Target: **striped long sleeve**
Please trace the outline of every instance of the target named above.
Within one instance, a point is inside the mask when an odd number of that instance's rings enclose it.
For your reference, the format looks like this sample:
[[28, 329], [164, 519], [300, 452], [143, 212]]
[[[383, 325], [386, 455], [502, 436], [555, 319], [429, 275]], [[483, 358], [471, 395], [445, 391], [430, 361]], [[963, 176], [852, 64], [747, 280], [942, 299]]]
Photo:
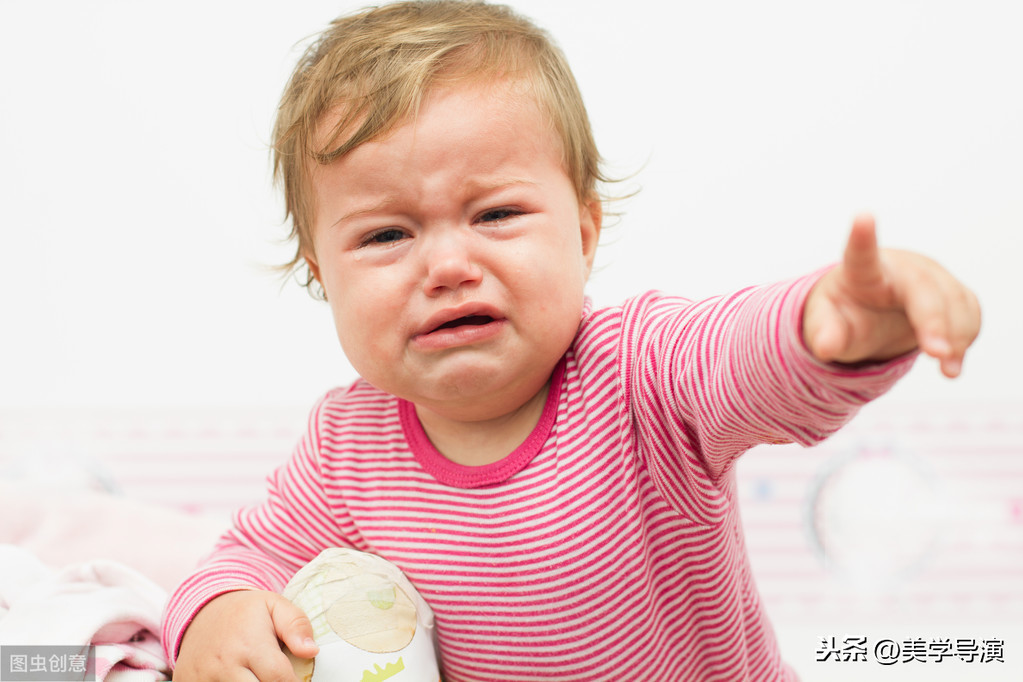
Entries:
[[164, 643], [172, 658], [189, 620], [206, 601], [227, 590], [248, 586], [276, 590], [302, 565], [327, 546], [348, 546], [380, 555], [400, 566], [434, 610], [444, 677], [448, 682], [512, 680], [793, 680], [782, 659], [760, 602], [745, 553], [731, 463], [753, 445], [768, 442], [816, 443], [846, 422], [863, 403], [881, 394], [910, 367], [911, 357], [856, 369], [816, 362], [802, 346], [799, 315], [815, 276], [696, 303], [651, 292], [613, 308], [586, 311], [574, 343], [554, 372], [543, 415], [530, 437], [504, 460], [478, 468], [451, 463], [432, 447], [410, 405], [361, 381], [326, 395], [313, 411], [307, 430], [290, 461], [270, 477], [267, 501], [236, 515], [235, 524], [206, 563], [174, 593], [165, 616]]

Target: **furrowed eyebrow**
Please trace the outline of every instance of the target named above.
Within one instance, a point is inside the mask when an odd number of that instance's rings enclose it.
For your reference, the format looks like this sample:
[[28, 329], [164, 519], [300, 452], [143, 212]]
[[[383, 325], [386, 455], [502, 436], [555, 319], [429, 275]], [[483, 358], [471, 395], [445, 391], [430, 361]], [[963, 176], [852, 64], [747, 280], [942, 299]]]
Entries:
[[492, 191], [506, 187], [522, 185], [538, 187], [541, 184], [533, 181], [520, 178], [510, 177], [500, 177], [496, 178], [484, 179], [479, 180], [473, 179], [466, 180], [463, 185], [466, 189], [471, 190]]
[[362, 215], [371, 214], [386, 209], [396, 203], [398, 197], [391, 195], [384, 197], [382, 200], [374, 204], [365, 206], [354, 210], [344, 214], [329, 227], [334, 227], [343, 222]]
[[[503, 188], [518, 186], [541, 187], [540, 183], [530, 180], [513, 177], [499, 177], [484, 179], [467, 179], [461, 185], [467, 193], [495, 191]], [[386, 209], [400, 202], [398, 195], [386, 195], [378, 202], [355, 209], [344, 214], [329, 227], [334, 227], [345, 221], [364, 215], [375, 213]]]

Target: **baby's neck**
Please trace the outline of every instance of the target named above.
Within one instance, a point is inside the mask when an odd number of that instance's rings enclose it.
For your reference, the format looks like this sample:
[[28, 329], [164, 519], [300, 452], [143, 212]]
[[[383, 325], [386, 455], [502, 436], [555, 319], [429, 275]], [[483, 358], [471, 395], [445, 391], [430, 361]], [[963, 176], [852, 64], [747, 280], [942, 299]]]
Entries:
[[422, 406], [416, 404], [416, 412], [424, 431], [436, 449], [452, 462], [467, 466], [480, 466], [496, 462], [507, 456], [523, 443], [537, 425], [543, 412], [550, 386], [549, 382], [531, 399], [514, 411], [493, 419], [470, 421], [463, 421], [449, 418]]

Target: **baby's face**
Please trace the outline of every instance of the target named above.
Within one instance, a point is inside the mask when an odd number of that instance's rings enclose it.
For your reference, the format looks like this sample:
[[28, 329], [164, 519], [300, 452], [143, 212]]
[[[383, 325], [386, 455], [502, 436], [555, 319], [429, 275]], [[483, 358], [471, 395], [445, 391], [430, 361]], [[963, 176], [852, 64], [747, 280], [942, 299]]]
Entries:
[[478, 420], [509, 415], [536, 395], [571, 342], [579, 324], [585, 283], [590, 271], [600, 225], [599, 201], [581, 203], [561, 161], [561, 142], [520, 84], [504, 82], [491, 85], [459, 85], [431, 90], [417, 118], [380, 139], [362, 145], [337, 162], [314, 169], [315, 215], [309, 264], [325, 290], [342, 347], [355, 369], [374, 386], [451, 418]]

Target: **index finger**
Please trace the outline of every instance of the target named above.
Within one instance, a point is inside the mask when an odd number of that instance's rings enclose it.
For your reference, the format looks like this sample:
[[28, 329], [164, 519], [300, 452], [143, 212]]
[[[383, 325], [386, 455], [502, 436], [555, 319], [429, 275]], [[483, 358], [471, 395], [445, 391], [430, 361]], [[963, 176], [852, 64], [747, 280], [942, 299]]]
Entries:
[[883, 272], [876, 234], [876, 227], [874, 218], [868, 214], [861, 214], [855, 218], [846, 246], [843, 257], [843, 265], [850, 282], [859, 285], [870, 286], [879, 283], [883, 278]]

